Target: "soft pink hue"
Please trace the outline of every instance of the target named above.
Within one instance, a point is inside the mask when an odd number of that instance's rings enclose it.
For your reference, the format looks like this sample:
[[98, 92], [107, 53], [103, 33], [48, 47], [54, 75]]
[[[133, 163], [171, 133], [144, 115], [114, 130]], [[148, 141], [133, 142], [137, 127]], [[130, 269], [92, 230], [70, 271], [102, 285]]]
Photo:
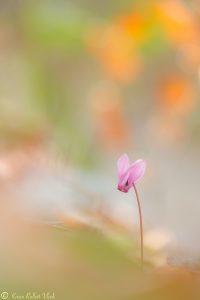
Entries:
[[145, 172], [146, 167], [146, 163], [144, 160], [140, 159], [136, 160], [133, 164], [130, 165], [128, 155], [126, 154], [122, 154], [124, 155], [121, 155], [117, 162], [118, 174], [118, 190], [119, 190], [126, 193], [128, 192], [130, 188], [142, 178]]

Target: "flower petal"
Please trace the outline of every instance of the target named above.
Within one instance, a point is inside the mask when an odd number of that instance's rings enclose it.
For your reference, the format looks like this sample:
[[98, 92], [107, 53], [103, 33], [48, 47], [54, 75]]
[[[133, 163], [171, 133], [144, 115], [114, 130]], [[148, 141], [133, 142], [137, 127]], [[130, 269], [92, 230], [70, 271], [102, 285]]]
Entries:
[[140, 159], [139, 159], [133, 163], [129, 168], [128, 170], [129, 174], [128, 182], [129, 184], [130, 185], [137, 183], [143, 176], [145, 172], [146, 168], [146, 162], [144, 160]]
[[132, 185], [129, 185], [128, 181], [129, 179], [129, 172], [128, 170], [120, 177], [122, 178], [119, 178], [118, 184], [118, 188], [119, 190], [124, 192], [128, 192], [128, 191]]
[[121, 155], [117, 162], [118, 176], [120, 178], [122, 177], [127, 170], [129, 166], [129, 159], [127, 154], [122, 154], [124, 155]]

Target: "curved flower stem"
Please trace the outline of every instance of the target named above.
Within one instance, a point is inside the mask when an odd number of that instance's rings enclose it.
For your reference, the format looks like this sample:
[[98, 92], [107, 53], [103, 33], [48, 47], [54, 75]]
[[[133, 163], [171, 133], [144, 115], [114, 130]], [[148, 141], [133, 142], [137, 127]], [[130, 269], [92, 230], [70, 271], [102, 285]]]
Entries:
[[133, 182], [133, 186], [135, 193], [138, 206], [139, 214], [140, 230], [140, 234], [141, 250], [141, 265], [143, 268], [143, 229], [142, 214], [140, 202], [139, 197], [135, 184]]

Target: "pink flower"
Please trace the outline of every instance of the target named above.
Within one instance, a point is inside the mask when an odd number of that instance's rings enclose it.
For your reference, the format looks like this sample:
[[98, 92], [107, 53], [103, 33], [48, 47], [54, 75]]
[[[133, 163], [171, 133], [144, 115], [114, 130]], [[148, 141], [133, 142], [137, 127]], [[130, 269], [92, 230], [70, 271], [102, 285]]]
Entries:
[[128, 155], [126, 154], [122, 154], [124, 155], [121, 155], [117, 162], [118, 174], [118, 190], [119, 190], [126, 193], [128, 192], [130, 188], [142, 178], [145, 172], [146, 167], [146, 163], [144, 160], [140, 159], [136, 160], [133, 164], [130, 165]]

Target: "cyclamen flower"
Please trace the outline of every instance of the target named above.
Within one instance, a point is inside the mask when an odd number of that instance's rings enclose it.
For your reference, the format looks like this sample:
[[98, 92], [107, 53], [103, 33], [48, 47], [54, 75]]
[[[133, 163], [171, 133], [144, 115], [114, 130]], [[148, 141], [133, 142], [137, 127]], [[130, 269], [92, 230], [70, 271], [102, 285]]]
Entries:
[[143, 229], [142, 214], [140, 202], [138, 193], [135, 185], [143, 176], [145, 172], [146, 167], [146, 163], [145, 161], [140, 159], [136, 161], [132, 164], [130, 165], [128, 156], [127, 154], [123, 154], [118, 160], [117, 164], [118, 174], [118, 189], [122, 192], [127, 193], [132, 186], [133, 188], [135, 193], [138, 206], [139, 213], [140, 229], [141, 250], [141, 264], [143, 267]]
[[128, 156], [127, 154], [123, 154], [118, 160], [117, 164], [118, 172], [118, 190], [119, 190], [126, 193], [128, 192], [130, 188], [142, 178], [145, 172], [146, 167], [146, 163], [144, 160], [140, 159], [136, 160], [133, 164], [130, 165]]

